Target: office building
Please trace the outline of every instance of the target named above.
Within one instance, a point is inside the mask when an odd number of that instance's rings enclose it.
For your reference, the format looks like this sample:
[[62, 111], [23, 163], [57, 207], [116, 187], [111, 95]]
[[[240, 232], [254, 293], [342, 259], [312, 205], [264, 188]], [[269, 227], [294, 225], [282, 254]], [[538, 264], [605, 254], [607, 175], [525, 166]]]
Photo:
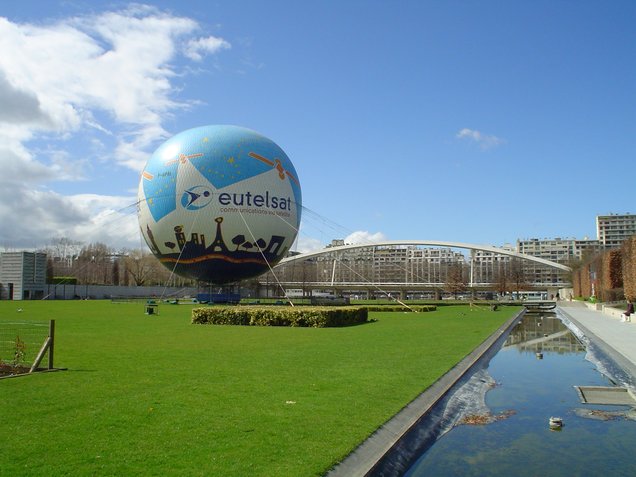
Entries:
[[9, 300], [43, 299], [46, 287], [46, 277], [47, 255], [44, 253], [32, 252], [5, 252], [0, 254], [0, 299]]

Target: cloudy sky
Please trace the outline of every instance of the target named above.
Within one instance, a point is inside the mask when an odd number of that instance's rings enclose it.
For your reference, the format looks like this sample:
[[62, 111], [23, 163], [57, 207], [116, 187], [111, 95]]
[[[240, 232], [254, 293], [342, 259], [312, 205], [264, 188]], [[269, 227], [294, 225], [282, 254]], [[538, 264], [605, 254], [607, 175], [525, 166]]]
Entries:
[[303, 188], [304, 212], [298, 249], [309, 249], [342, 237], [351, 241], [425, 239], [500, 245], [522, 238], [595, 237], [595, 214], [636, 212], [635, 186], [636, 120], [636, 3], [632, 1], [382, 1], [206, 1], [134, 3], [69, 0], [2, 2], [0, 8], [0, 250], [42, 247], [61, 237], [122, 247], [140, 247], [135, 205], [140, 172], [153, 151], [169, 137], [188, 128], [208, 124], [236, 124], [256, 130], [278, 143], [294, 163]]

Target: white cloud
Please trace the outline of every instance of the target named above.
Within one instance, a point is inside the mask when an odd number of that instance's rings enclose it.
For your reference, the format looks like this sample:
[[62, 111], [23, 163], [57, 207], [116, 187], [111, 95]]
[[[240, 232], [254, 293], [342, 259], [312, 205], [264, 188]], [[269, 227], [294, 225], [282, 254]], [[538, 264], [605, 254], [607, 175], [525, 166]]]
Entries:
[[486, 135], [477, 130], [473, 130], [468, 128], [463, 128], [455, 135], [459, 139], [464, 139], [472, 141], [476, 143], [483, 149], [489, 149], [500, 145], [504, 143], [504, 140], [493, 135]]
[[[114, 245], [124, 239], [138, 243], [136, 217], [115, 212], [116, 208], [135, 201], [133, 197], [88, 196], [82, 195], [67, 196], [49, 189], [54, 182], [86, 180], [88, 171], [100, 164], [108, 163], [139, 171], [156, 145], [169, 136], [163, 125], [176, 111], [191, 107], [192, 102], [174, 99], [180, 88], [174, 80], [183, 81], [183, 61], [198, 60], [231, 47], [225, 39], [201, 35], [201, 28], [194, 19], [175, 16], [151, 6], [135, 5], [124, 9], [37, 23], [19, 23], [0, 17], [0, 197], [0, 246], [23, 247], [41, 245], [49, 238], [63, 235], [84, 241], [100, 241]], [[121, 219], [123, 224], [109, 228], [105, 226], [106, 217]], [[84, 150], [72, 149], [81, 143]], [[181, 52], [181, 45], [188, 45], [185, 52]]]
[[317, 239], [309, 237], [303, 236], [298, 236], [296, 242], [292, 248], [292, 250], [302, 253], [307, 253], [316, 251], [321, 250], [325, 248], [325, 244], [321, 241]]
[[119, 134], [118, 141], [113, 157], [120, 163], [136, 171], [141, 171], [149, 156], [146, 149], [153, 144], [159, 139], [164, 140], [169, 136], [160, 124], [149, 124], [137, 129], [132, 134]]
[[345, 244], [370, 244], [382, 241], [386, 241], [387, 237], [381, 232], [371, 233], [367, 231], [355, 231], [347, 236], [344, 240]]
[[[137, 5], [124, 10], [72, 18], [45, 25], [19, 24], [0, 17], [0, 102], [3, 106], [0, 112], [0, 122], [20, 125], [32, 135], [44, 132], [60, 134], [78, 134], [89, 128], [94, 131], [111, 132], [124, 144], [123, 133], [138, 137], [131, 144], [142, 150], [168, 136], [161, 121], [173, 111], [189, 107], [188, 103], [177, 101], [171, 96], [176, 89], [171, 82], [177, 75], [175, 61], [180, 41], [187, 41], [187, 56], [201, 61], [203, 54], [212, 54], [231, 46], [225, 39], [213, 37], [196, 38], [199, 27], [195, 20], [170, 15], [152, 7]], [[117, 153], [114, 159], [126, 166], [139, 169], [142, 165], [137, 157]], [[102, 125], [96, 118], [97, 110], [115, 125]]]
[[[367, 231], [356, 231], [351, 233], [344, 238], [344, 242], [346, 245], [359, 244], [371, 244], [388, 240], [388, 238], [381, 232], [371, 233]], [[322, 250], [326, 248], [326, 244], [316, 238], [306, 236], [301, 233], [296, 240], [291, 250], [302, 253], [307, 253]]]
[[[0, 22], [0, 47], [3, 51], [0, 66], [10, 84], [19, 85], [26, 93], [37, 98], [41, 107], [54, 122], [53, 128], [58, 131], [74, 131], [83, 125], [81, 114], [83, 110], [100, 109], [112, 114], [119, 121], [131, 124], [142, 124], [159, 121], [159, 113], [178, 105], [169, 98], [170, 85], [169, 78], [174, 74], [165, 64], [174, 56], [174, 38], [184, 33], [186, 27], [181, 19], [174, 19], [172, 25], [167, 19], [155, 16], [135, 17], [122, 12], [78, 18], [47, 26], [9, 23], [6, 19]], [[191, 22], [190, 30], [196, 26]]]
[[86, 243], [102, 242], [115, 248], [130, 247], [143, 247], [140, 234], [136, 211], [135, 199], [128, 197], [103, 196], [92, 194], [82, 194], [68, 198], [74, 203], [79, 204], [77, 207], [88, 216], [88, 220], [79, 223], [74, 226], [67, 236], [79, 238]]
[[0, 246], [13, 246], [29, 248], [43, 244], [50, 237], [60, 235], [60, 231], [68, 228], [68, 224], [80, 223], [90, 220], [88, 215], [67, 198], [55, 193], [26, 187], [16, 183], [4, 182], [0, 190], [0, 216], [3, 222]]
[[206, 54], [213, 54], [223, 49], [228, 49], [232, 46], [226, 41], [221, 38], [210, 36], [209, 37], [193, 39], [189, 40], [184, 50], [184, 54], [191, 59], [195, 61], [201, 61]]
[[56, 177], [54, 170], [33, 159], [32, 154], [18, 141], [12, 138], [3, 137], [3, 131], [0, 131], [0, 166], [2, 170], [0, 177], [0, 190], [4, 189], [7, 184], [17, 185], [21, 187], [30, 188], [43, 181], [52, 180]]
[[101, 242], [117, 248], [124, 247], [139, 246], [139, 229], [132, 197], [119, 197], [82, 194], [73, 196], [64, 196], [51, 191], [28, 188], [16, 183], [4, 183], [0, 190], [0, 216], [3, 222], [0, 238], [0, 247], [17, 248], [31, 248], [45, 246], [54, 237], [67, 236], [84, 243]]

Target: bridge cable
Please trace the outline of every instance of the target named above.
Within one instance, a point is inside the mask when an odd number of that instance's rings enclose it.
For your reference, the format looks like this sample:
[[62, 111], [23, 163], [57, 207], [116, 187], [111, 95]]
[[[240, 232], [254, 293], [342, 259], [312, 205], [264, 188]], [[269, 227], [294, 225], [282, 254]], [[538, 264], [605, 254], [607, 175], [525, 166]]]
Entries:
[[[391, 299], [397, 302], [409, 310], [417, 312], [416, 310], [395, 297], [392, 297], [390, 293], [384, 290], [359, 273], [354, 269], [345, 264], [342, 260], [338, 259], [338, 254], [334, 253], [334, 261], [336, 261], [357, 276]], [[268, 262], [268, 265], [277, 282], [281, 289], [285, 292], [285, 296], [292, 305], [293, 307], [293, 304], [289, 298], [284, 288]], [[300, 233], [299, 229], [282, 217], [277, 215], [284, 222], [298, 233]], [[241, 212], [238, 210], [246, 226], [252, 235], [252, 239], [255, 240], [253, 235]], [[301, 206], [303, 210], [309, 210], [305, 206]], [[405, 268], [403, 268], [404, 271], [409, 271]], [[374, 246], [370, 242], [369, 246]]]

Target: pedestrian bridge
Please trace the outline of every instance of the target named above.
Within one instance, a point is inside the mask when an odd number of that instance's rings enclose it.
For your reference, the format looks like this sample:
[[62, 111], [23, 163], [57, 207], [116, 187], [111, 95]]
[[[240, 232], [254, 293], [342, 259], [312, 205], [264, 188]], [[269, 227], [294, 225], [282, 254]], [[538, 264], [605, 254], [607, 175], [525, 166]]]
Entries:
[[[474, 251], [480, 251], [507, 256], [536, 263], [546, 267], [550, 267], [567, 273], [572, 269], [566, 265], [541, 258], [498, 247], [458, 242], [429, 240], [399, 240], [395, 241], [385, 241], [370, 243], [333, 246], [318, 250], [287, 257], [280, 262], [277, 267], [290, 264], [325, 255], [335, 255], [334, 266], [339, 261], [337, 256], [356, 249], [382, 248], [416, 246], [471, 250], [470, 267], [470, 276], [467, 284], [469, 289], [478, 290], [487, 290], [493, 287], [493, 283], [476, 283], [473, 279], [475, 270]], [[372, 287], [380, 287], [384, 290], [423, 290], [443, 287], [444, 283], [389, 282], [383, 283], [361, 281], [351, 282], [340, 282], [334, 279], [334, 273], [330, 280], [313, 282], [307, 279], [292, 281], [283, 280], [280, 284], [286, 287], [320, 288], [325, 286], [335, 290], [363, 290]], [[525, 285], [528, 290], [548, 290], [554, 294], [562, 287], [569, 287], [570, 283], [554, 283], [534, 283]]]
[[510, 256], [538, 263], [564, 271], [571, 271], [571, 268], [562, 264], [537, 257], [498, 247], [457, 242], [426, 240], [400, 240], [398, 241], [386, 241], [363, 244], [354, 244], [330, 247], [316, 251], [301, 254], [285, 258], [279, 262], [279, 265], [299, 260], [301, 261], [313, 257], [344, 251], [365, 248], [378, 247], [425, 246], [455, 248], [479, 251], [484, 251], [496, 254]]

